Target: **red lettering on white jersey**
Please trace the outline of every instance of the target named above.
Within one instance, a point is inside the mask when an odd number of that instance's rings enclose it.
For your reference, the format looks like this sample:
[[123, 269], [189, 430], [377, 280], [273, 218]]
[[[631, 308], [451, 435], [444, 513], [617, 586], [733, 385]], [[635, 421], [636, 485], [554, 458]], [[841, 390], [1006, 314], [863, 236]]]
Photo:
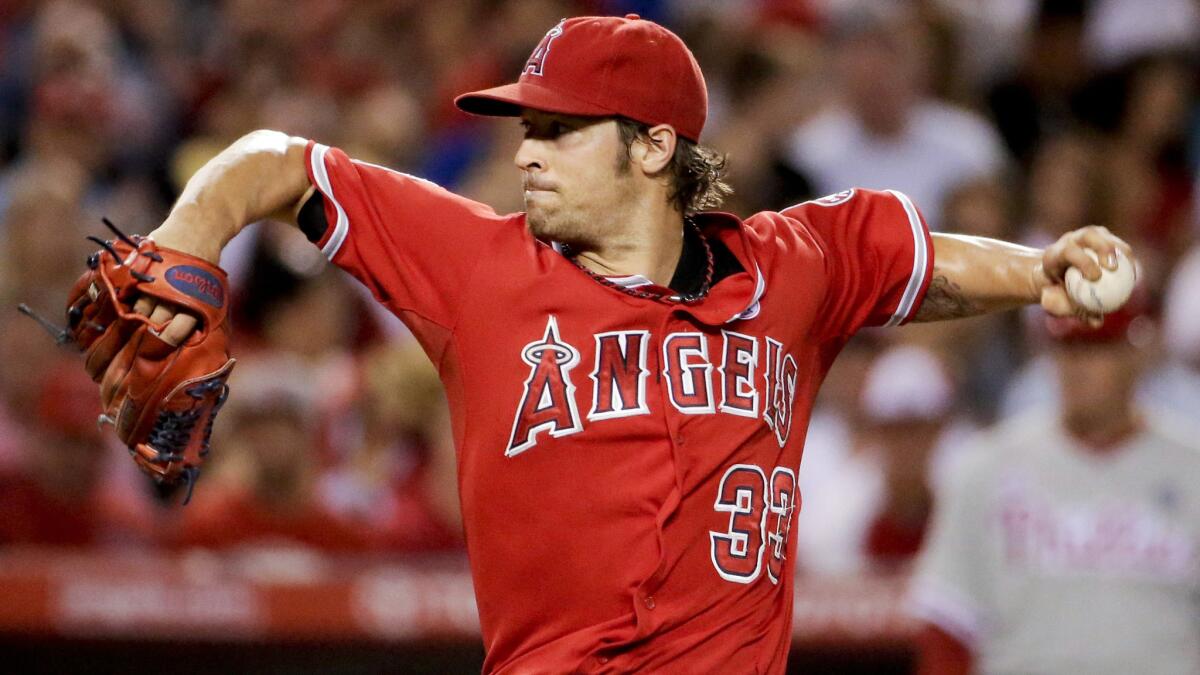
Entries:
[[553, 438], [577, 433], [583, 429], [574, 398], [575, 388], [569, 377], [570, 370], [579, 363], [580, 357], [578, 350], [560, 339], [556, 316], [550, 315], [543, 339], [525, 345], [521, 357], [532, 369], [524, 384], [524, 390], [505, 455], [512, 457], [536, 445], [538, 432], [548, 429]]
[[711, 414], [715, 412], [710, 374], [713, 367], [708, 356], [708, 345], [706, 336], [702, 332], [671, 333], [663, 343], [664, 363], [665, 376], [672, 404], [681, 412], [687, 414]]
[[591, 410], [587, 416], [588, 420], [599, 420], [631, 416], [650, 413], [646, 396], [646, 381], [650, 374], [647, 364], [647, 352], [650, 339], [647, 330], [608, 332], [595, 335], [596, 348], [595, 367], [590, 376], [594, 387]]
[[1034, 570], [1044, 574], [1073, 575], [1084, 573], [1107, 577], [1178, 581], [1195, 577], [1197, 549], [1193, 534], [1179, 523], [1143, 503], [1119, 499], [1066, 501], [1029, 479], [1011, 477], [1003, 487], [995, 516], [1002, 531], [1004, 556], [1007, 564], [1015, 569]]

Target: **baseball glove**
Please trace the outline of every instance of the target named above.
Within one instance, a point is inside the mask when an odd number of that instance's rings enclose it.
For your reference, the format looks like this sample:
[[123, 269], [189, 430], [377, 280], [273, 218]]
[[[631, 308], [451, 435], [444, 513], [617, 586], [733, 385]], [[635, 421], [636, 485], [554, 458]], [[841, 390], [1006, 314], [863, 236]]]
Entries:
[[[208, 450], [213, 423], [228, 394], [227, 380], [236, 361], [229, 355], [228, 286], [224, 271], [206, 260], [155, 244], [151, 238], [124, 235], [106, 219], [105, 223], [118, 237], [110, 242], [88, 237], [103, 247], [87, 259], [88, 270], [75, 283], [67, 303], [67, 327], [58, 333], [59, 342], [75, 344], [85, 355], [85, 370], [100, 386], [102, 410], [99, 423], [110, 422], [140, 468], [161, 484], [187, 483], [186, 504]], [[196, 329], [180, 345], [172, 345], [158, 337], [164, 327], [133, 311], [134, 302], [144, 295], [198, 317]]]

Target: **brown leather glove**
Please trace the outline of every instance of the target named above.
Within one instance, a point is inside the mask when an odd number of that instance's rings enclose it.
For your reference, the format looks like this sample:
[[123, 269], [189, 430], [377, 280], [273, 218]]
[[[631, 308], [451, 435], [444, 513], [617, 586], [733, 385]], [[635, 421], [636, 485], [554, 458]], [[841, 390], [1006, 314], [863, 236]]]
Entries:
[[[88, 258], [88, 269], [74, 285], [67, 303], [68, 326], [64, 336], [84, 351], [86, 371], [100, 386], [103, 420], [112, 423], [139, 467], [162, 484], [188, 483], [188, 497], [208, 451], [213, 422], [228, 393], [227, 380], [236, 361], [229, 355], [228, 284], [225, 271], [207, 261], [176, 250], [158, 247], [152, 239], [138, 236], [127, 237], [106, 221], [119, 238], [107, 242], [92, 238], [104, 247]], [[163, 328], [133, 310], [134, 302], [145, 295], [199, 318], [195, 331], [177, 347], [159, 338]]]

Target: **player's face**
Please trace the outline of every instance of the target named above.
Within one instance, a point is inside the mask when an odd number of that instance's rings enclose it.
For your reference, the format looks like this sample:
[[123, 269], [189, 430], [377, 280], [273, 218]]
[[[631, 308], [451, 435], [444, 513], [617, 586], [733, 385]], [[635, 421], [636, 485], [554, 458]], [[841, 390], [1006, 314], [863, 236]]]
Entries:
[[623, 149], [616, 122], [612, 119], [579, 117], [527, 110], [520, 116], [525, 135], [514, 160], [523, 173], [524, 202], [530, 231], [540, 238], [584, 247], [602, 241], [614, 223], [619, 223], [631, 196], [631, 172], [622, 169], [618, 159]]
[[1058, 349], [1057, 358], [1062, 397], [1063, 413], [1067, 419], [1086, 426], [1116, 417], [1120, 417], [1130, 403], [1137, 380], [1139, 357], [1137, 350], [1123, 343], [1105, 344], [1063, 345]]

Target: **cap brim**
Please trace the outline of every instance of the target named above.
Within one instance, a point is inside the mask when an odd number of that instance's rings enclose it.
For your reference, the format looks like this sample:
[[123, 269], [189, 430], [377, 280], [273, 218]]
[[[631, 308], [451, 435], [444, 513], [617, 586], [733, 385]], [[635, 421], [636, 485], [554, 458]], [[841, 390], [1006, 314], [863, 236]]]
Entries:
[[474, 115], [512, 117], [519, 116], [522, 110], [526, 108], [569, 115], [588, 116], [609, 116], [618, 114], [604, 107], [584, 101], [559, 91], [555, 91], [529, 82], [518, 82], [483, 90], [462, 94], [455, 98], [454, 103], [460, 110]]

